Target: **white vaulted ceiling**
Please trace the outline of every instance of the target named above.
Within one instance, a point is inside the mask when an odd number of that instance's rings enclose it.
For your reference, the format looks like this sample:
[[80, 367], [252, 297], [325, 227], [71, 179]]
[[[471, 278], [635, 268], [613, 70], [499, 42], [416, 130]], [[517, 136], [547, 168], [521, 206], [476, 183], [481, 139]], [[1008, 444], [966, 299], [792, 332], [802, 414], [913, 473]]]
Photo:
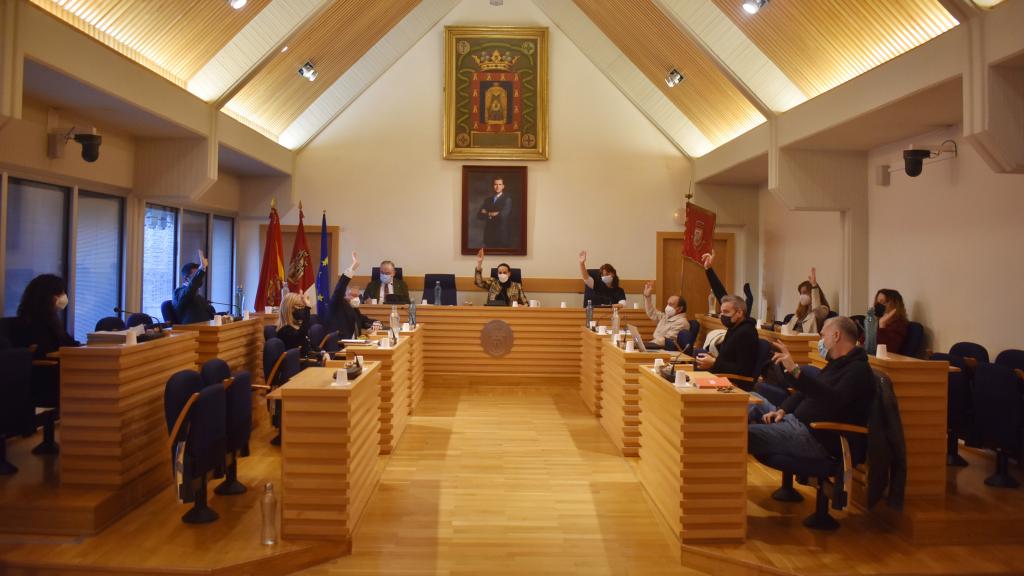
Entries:
[[[742, 11], [743, 0], [531, 0], [683, 153], [697, 158], [778, 115], [957, 26], [958, 22], [939, 0], [772, 0], [755, 16]], [[250, 0], [242, 10], [231, 9], [225, 0], [29, 0], [36, 5], [178, 85], [287, 148], [302, 148], [460, 2], [485, 2], [489, 0]], [[307, 60], [315, 63], [319, 77], [309, 83], [295, 73]], [[675, 67], [687, 78], [673, 89], [663, 79]], [[982, 8], [999, 2], [978, 0]]]

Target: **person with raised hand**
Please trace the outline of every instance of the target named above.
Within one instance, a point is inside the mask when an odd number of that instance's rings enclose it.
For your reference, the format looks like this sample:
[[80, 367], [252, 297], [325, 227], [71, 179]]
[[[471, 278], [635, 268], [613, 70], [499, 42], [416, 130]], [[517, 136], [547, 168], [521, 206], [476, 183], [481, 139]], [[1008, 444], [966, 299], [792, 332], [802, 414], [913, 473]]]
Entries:
[[497, 278], [492, 277], [484, 278], [482, 274], [482, 269], [485, 253], [484, 248], [480, 248], [477, 255], [474, 277], [474, 283], [478, 287], [488, 291], [488, 302], [503, 302], [507, 305], [511, 305], [511, 302], [516, 301], [521, 305], [528, 305], [528, 301], [520, 283], [511, 280], [511, 267], [506, 263], [500, 263], [497, 268]]

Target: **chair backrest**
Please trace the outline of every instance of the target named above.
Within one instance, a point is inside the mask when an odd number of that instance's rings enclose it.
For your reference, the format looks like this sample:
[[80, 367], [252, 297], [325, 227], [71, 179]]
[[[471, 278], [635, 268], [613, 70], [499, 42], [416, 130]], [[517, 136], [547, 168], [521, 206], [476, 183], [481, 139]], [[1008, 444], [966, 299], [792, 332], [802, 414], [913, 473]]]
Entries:
[[699, 340], [701, 326], [699, 321], [695, 319], [691, 319], [689, 322], [689, 329], [692, 335], [692, 343], [694, 348], [697, 348], [701, 340]]
[[324, 343], [320, 351], [322, 351], [332, 355], [341, 349], [339, 341], [340, 336], [338, 331], [331, 331], [325, 335], [326, 341], [322, 339]]
[[209, 386], [215, 384], [219, 384], [231, 376], [230, 368], [225, 360], [218, 358], [212, 358], [203, 364], [200, 371], [203, 383], [203, 386]]
[[457, 305], [457, 297], [456, 278], [454, 274], [426, 274], [424, 277], [424, 289], [422, 299], [427, 300], [428, 303], [433, 304], [434, 300], [434, 288], [437, 282], [441, 282], [442, 292], [441, 305]]
[[982, 362], [989, 363], [989, 355], [987, 349], [979, 344], [971, 342], [959, 342], [950, 347], [949, 354], [966, 358], [968, 357], [976, 359], [979, 363]]
[[176, 315], [172, 300], [166, 300], [161, 303], [161, 314], [165, 323], [177, 324], [180, 323]]
[[[371, 268], [371, 281], [380, 281], [380, 270], [379, 266]], [[395, 279], [403, 279], [403, 269], [400, 267], [395, 267]]]
[[97, 321], [94, 331], [98, 332], [105, 331], [117, 331], [124, 330], [126, 327], [125, 323], [119, 317], [113, 316], [107, 316], [109, 317], [104, 317]]
[[263, 329], [264, 337], [265, 342], [276, 337], [276, 326], [272, 325], [265, 325]]
[[834, 310], [830, 309], [826, 316], [826, 320], [831, 318], [838, 317], [838, 313]]
[[905, 339], [902, 347], [899, 353], [903, 355], [916, 358], [922, 353], [924, 341], [924, 330], [923, 325], [917, 322], [911, 321], [908, 324]]
[[[521, 272], [521, 268], [510, 268], [510, 280], [514, 282], [521, 283], [522, 281]], [[492, 278], [497, 278], [497, 267], [492, 267], [490, 273]]]
[[1014, 369], [1024, 370], [1024, 350], [1016, 349], [1008, 349], [999, 353], [995, 359], [995, 363], [1004, 366]]
[[129, 328], [140, 325], [149, 325], [154, 324], [152, 317], [145, 313], [138, 312], [130, 315], [126, 322], [126, 326]]
[[972, 408], [972, 392], [970, 388], [963, 358], [943, 353], [932, 353], [927, 360], [934, 361], [946, 361], [952, 366], [961, 369], [957, 372], [949, 372], [947, 376], [947, 427], [958, 432], [965, 431], [969, 423], [969, 414]]
[[[190, 397], [202, 389], [202, 380], [200, 374], [193, 370], [182, 370], [172, 375], [165, 385], [164, 402], [165, 419], [168, 435], [172, 432], [179, 415]], [[182, 430], [178, 437], [171, 440], [175, 442], [184, 439], [186, 430]]]
[[281, 380], [282, 383], [287, 382], [289, 380], [301, 371], [301, 352], [299, 348], [294, 348], [289, 350], [285, 353], [285, 357], [280, 370], [282, 375]]
[[691, 347], [694, 341], [695, 333], [689, 330], [681, 330], [677, 335], [676, 341], [677, 349], [682, 352], [687, 353], [691, 351]]
[[199, 393], [199, 398], [192, 408], [192, 412], [189, 418], [189, 426], [186, 443], [186, 450], [192, 459], [192, 471], [195, 478], [210, 472], [223, 471], [225, 463], [226, 443], [226, 392], [223, 386], [205, 386]]
[[34, 417], [35, 413], [32, 397], [32, 354], [28, 348], [8, 348], [0, 350], [0, 364], [3, 368], [3, 377], [0, 382], [0, 442], [4, 441], [5, 436], [31, 432], [35, 430]]
[[227, 444], [226, 448], [228, 452], [240, 452], [242, 456], [247, 456], [249, 452], [249, 442], [252, 426], [252, 398], [251, 375], [247, 370], [236, 373], [231, 385], [226, 391], [226, 426]]
[[794, 315], [794, 313], [789, 313], [784, 316], [782, 323], [787, 325]]
[[[582, 307], [586, 307], [588, 301], [592, 301], [594, 298], [593, 289], [585, 285], [582, 303]], [[587, 273], [593, 281], [596, 286], [598, 282], [601, 282], [600, 273], [600, 269], [587, 269]]]
[[1021, 440], [1022, 405], [1017, 376], [1011, 367], [980, 361], [974, 369], [974, 390], [973, 394], [975, 421], [979, 441], [985, 446], [1015, 451], [1019, 448]]
[[321, 351], [320, 344], [324, 337], [327, 331], [327, 327], [322, 324], [315, 323], [310, 325], [308, 332], [308, 336], [310, 344], [311, 350], [317, 352]]
[[772, 347], [770, 341], [758, 338], [758, 349], [753, 373], [748, 375], [755, 378], [761, 375], [769, 364], [772, 356]]
[[265, 342], [263, 352], [263, 367], [265, 380], [268, 378], [267, 385], [273, 386], [277, 384], [269, 381], [270, 376], [273, 369], [279, 358], [285, 353], [286, 349], [284, 342], [278, 338], [272, 337]]

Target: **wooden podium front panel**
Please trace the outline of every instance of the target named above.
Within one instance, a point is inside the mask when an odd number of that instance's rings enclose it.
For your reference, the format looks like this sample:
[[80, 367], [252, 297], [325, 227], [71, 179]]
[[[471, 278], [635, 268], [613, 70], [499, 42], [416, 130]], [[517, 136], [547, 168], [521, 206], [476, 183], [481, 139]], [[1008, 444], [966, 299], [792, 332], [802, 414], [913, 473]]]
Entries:
[[639, 387], [639, 367], [644, 364], [652, 364], [656, 358], [662, 358], [667, 362], [672, 355], [667, 352], [626, 352], [607, 339], [602, 343], [602, 391], [600, 420], [603, 427], [614, 444], [624, 456], [638, 456], [641, 443], [641, 436], [639, 426], [641, 419]]
[[409, 381], [410, 385], [410, 394], [409, 410], [411, 414], [419, 403], [423, 393], [424, 379], [423, 348], [423, 341], [425, 330], [422, 325], [418, 325], [407, 332], [403, 331], [401, 335], [409, 338], [410, 342], [410, 363], [409, 363], [410, 375]]
[[[637, 465], [638, 477], [661, 513], [682, 543], [706, 540], [744, 540], [746, 536], [747, 424], [748, 394], [740, 392], [728, 393], [690, 388], [679, 390], [653, 371], [651, 366], [640, 368], [640, 405], [644, 416], [639, 425], [643, 440]], [[713, 377], [708, 372], [690, 375]]]
[[[88, 346], [61, 349], [61, 453], [59, 461], [62, 484], [104, 487], [114, 489], [122, 488], [157, 467], [169, 465], [169, 454], [165, 451], [167, 435], [163, 406], [164, 388], [169, 377], [180, 370], [197, 368], [197, 336], [187, 333], [178, 333], [132, 346]], [[170, 483], [171, 475], [168, 467], [165, 483]]]
[[247, 320], [226, 323], [216, 327], [212, 321], [189, 324], [175, 325], [173, 330], [195, 332], [198, 338], [199, 366], [211, 359], [219, 358], [227, 362], [232, 372], [243, 370], [249, 371], [254, 383], [263, 383], [262, 363], [263, 337], [263, 319], [258, 317], [253, 317]]
[[308, 368], [280, 388], [282, 403], [282, 536], [286, 539], [340, 540], [350, 544], [354, 528], [380, 478], [380, 469], [377, 465], [381, 368], [380, 363], [367, 361], [361, 375], [345, 387], [332, 386], [335, 368]]
[[610, 336], [601, 336], [585, 327], [581, 327], [582, 346], [580, 368], [580, 394], [586, 406], [596, 416], [601, 416], [602, 390], [602, 350], [604, 341], [610, 339]]
[[[356, 356], [363, 356], [364, 361], [378, 361], [381, 366], [379, 430], [380, 436], [380, 454], [389, 454], [394, 450], [409, 420], [411, 396], [411, 357], [412, 337], [400, 337], [396, 347], [384, 349], [374, 346], [346, 346], [346, 359], [351, 360]], [[327, 363], [333, 367], [334, 363]]]

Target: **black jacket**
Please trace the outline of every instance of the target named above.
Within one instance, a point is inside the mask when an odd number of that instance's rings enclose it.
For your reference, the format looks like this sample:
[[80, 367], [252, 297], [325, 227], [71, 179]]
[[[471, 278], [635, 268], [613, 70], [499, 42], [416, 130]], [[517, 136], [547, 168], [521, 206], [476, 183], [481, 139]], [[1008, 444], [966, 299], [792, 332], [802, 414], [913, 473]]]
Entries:
[[592, 298], [592, 304], [595, 306], [607, 306], [615, 304], [627, 298], [623, 288], [619, 287], [613, 287], [606, 285], [601, 279], [594, 280], [594, 285], [591, 290]]
[[298, 329], [290, 325], [285, 325], [279, 328], [276, 333], [276, 337], [280, 339], [284, 342], [286, 349], [300, 348], [300, 352], [303, 357], [307, 356], [310, 352], [310, 343], [308, 335], [309, 329], [309, 317], [301, 319]]
[[331, 297], [329, 308], [329, 317], [326, 322], [330, 330], [338, 330], [340, 338], [349, 338], [358, 337], [358, 330], [367, 329], [371, 327], [374, 320], [363, 315], [358, 309], [354, 308], [345, 296], [351, 278], [342, 273]]
[[[875, 382], [864, 348], [855, 347], [843, 357], [829, 360], [816, 378], [802, 371], [799, 378], [788, 377], [788, 381], [795, 390], [780, 406], [786, 413], [791, 413], [804, 424], [821, 421], [841, 422], [862, 426], [867, 425], [875, 393]], [[841, 451], [838, 436], [833, 432], [811, 430], [814, 436], [832, 455], [840, 455]]]
[[746, 318], [742, 321], [735, 324], [727, 330], [725, 337], [718, 347], [718, 357], [709, 371], [718, 374], [723, 373], [752, 376], [756, 368], [759, 338], [754, 319]]
[[898, 405], [889, 377], [879, 373], [873, 405], [868, 423], [867, 455], [868, 469], [867, 487], [868, 491], [867, 501], [869, 508], [880, 500], [884, 491], [888, 487], [887, 504], [894, 509], [902, 511], [907, 470], [906, 451], [902, 424]]
[[32, 355], [34, 359], [45, 359], [48, 353], [57, 351], [62, 347], [76, 347], [82, 345], [59, 326], [55, 326], [43, 319], [31, 319], [19, 315], [12, 323], [10, 336], [10, 344], [16, 347], [24, 347], [37, 346]]
[[205, 297], [198, 292], [202, 285], [205, 278], [205, 269], [200, 268], [195, 274], [190, 281], [175, 289], [173, 293], [172, 303], [179, 323], [186, 324], [209, 321], [212, 317], [210, 306]]

